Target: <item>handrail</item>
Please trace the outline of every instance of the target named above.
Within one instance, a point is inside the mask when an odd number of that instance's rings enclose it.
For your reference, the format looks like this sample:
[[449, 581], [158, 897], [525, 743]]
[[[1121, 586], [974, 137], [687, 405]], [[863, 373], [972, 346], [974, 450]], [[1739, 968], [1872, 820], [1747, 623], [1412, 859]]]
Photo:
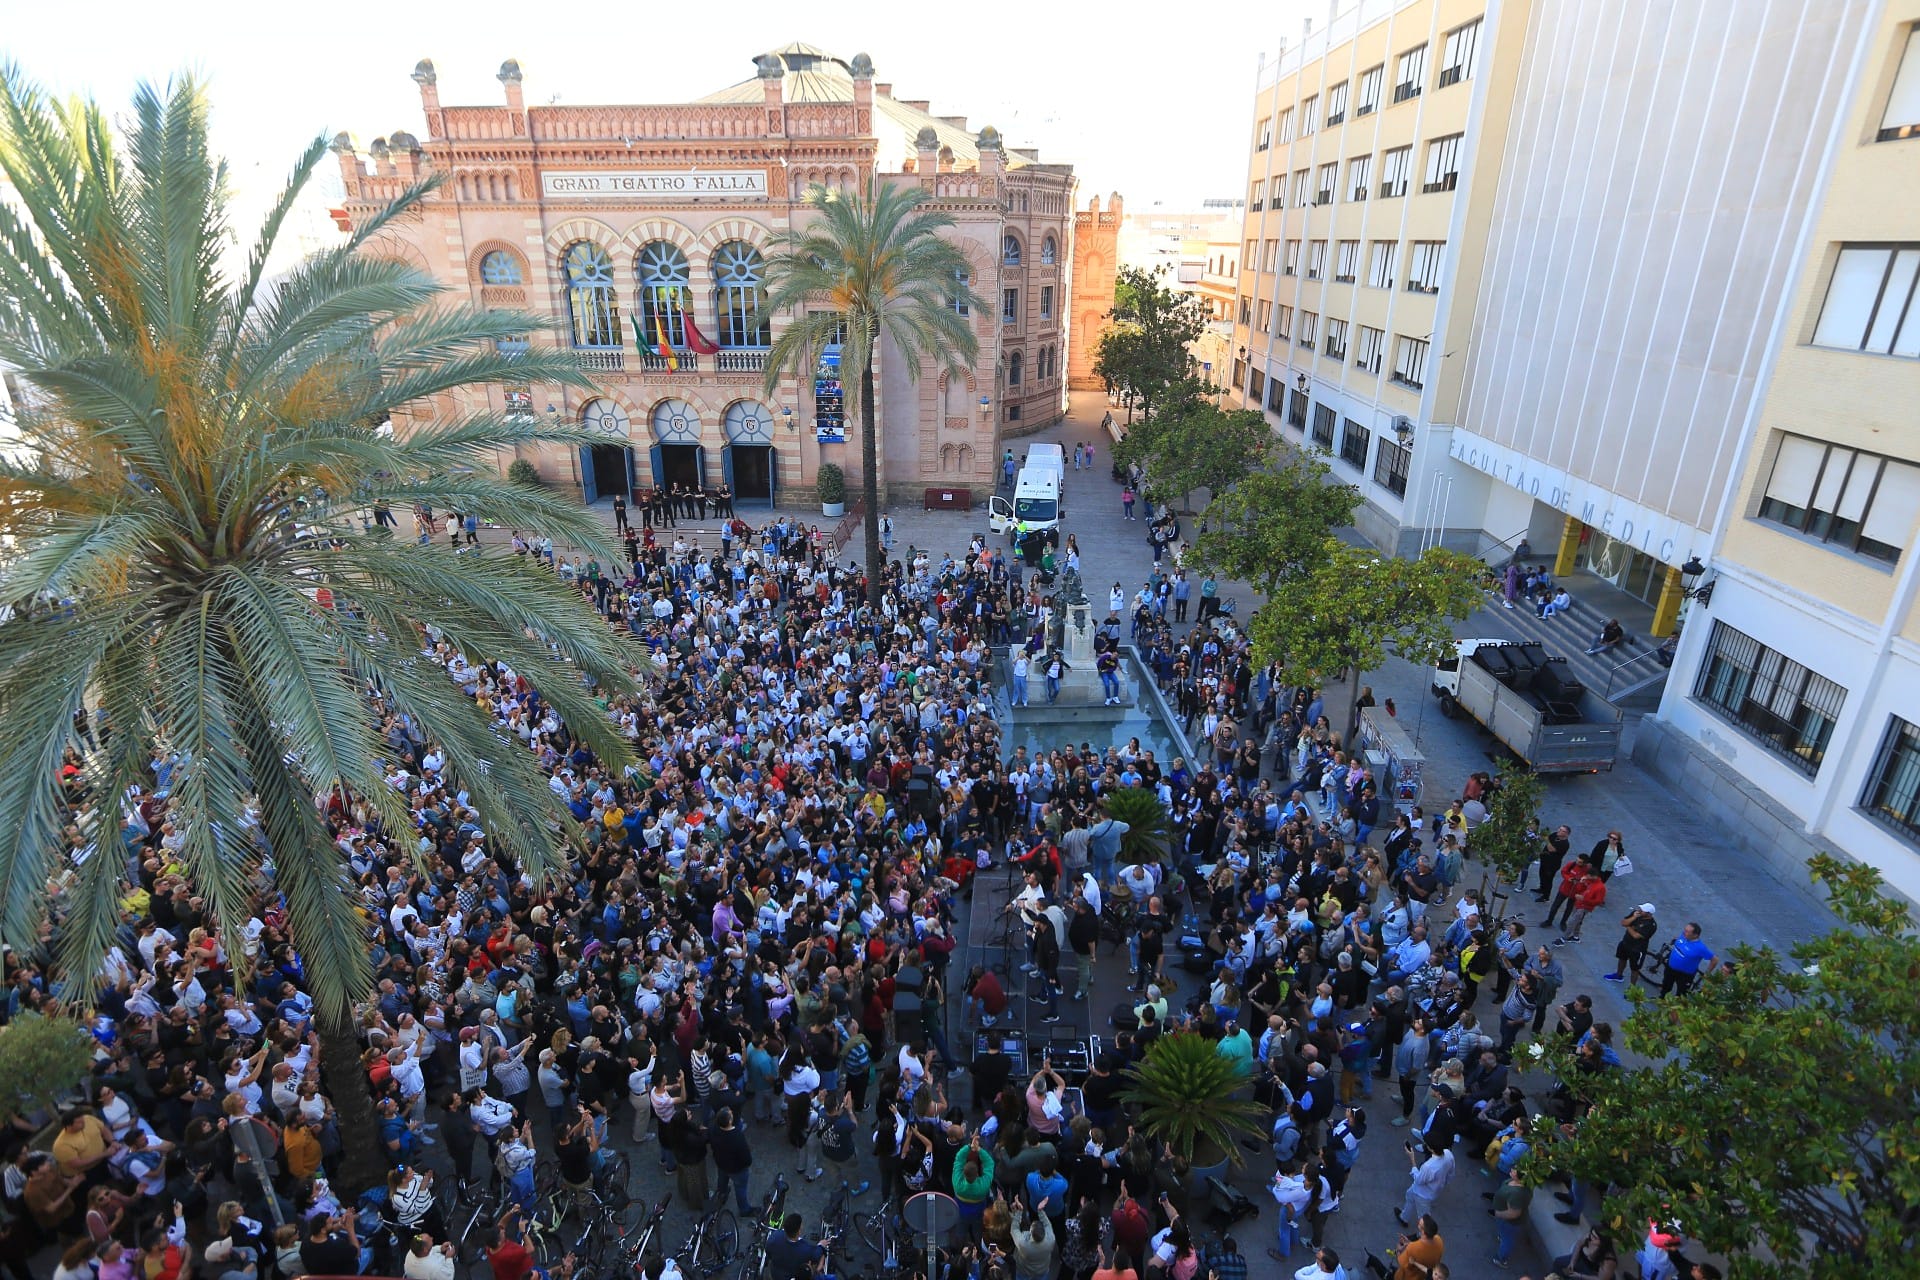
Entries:
[[1650, 659], [1658, 659], [1661, 652], [1660, 647], [1650, 647], [1628, 659], [1612, 665], [1609, 669], [1607, 682], [1602, 696], [1610, 702], [1620, 681], [1620, 674], [1627, 669], [1641, 664]]
[[1475, 559], [1483, 559], [1491, 553], [1525, 538], [1530, 530], [1524, 528], [1515, 534], [1480, 550], [1473, 554]]

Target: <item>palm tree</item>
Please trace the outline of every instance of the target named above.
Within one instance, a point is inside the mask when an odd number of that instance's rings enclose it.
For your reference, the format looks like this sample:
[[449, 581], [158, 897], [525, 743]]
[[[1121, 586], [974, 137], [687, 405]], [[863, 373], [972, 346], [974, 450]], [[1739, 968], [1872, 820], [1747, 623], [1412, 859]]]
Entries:
[[[450, 404], [461, 387], [504, 382], [584, 385], [576, 363], [557, 349], [504, 342], [541, 326], [534, 316], [457, 306], [424, 273], [369, 246], [426, 188], [412, 190], [350, 238], [269, 284], [265, 267], [287, 213], [326, 149], [318, 139], [302, 155], [240, 268], [229, 273], [226, 169], [208, 151], [206, 100], [192, 80], [138, 90], [120, 136], [96, 104], [56, 105], [12, 68], [0, 69], [0, 168], [13, 183], [21, 211], [0, 206], [0, 357], [25, 385], [17, 444], [0, 457], [0, 532], [14, 548], [0, 585], [0, 939], [27, 951], [51, 928], [51, 954], [71, 990], [89, 992], [117, 924], [129, 866], [118, 855], [119, 801], [162, 751], [176, 760], [168, 808], [185, 840], [180, 855], [234, 957], [259, 893], [279, 894], [315, 1000], [328, 1088], [371, 1174], [375, 1126], [350, 1014], [371, 983], [370, 939], [344, 859], [316, 815], [315, 796], [343, 786], [375, 806], [392, 832], [413, 829], [402, 796], [384, 783], [377, 697], [445, 749], [452, 780], [472, 797], [495, 855], [543, 880], [556, 866], [571, 827], [535, 764], [421, 653], [421, 628], [433, 625], [465, 651], [531, 673], [570, 729], [616, 768], [631, 755], [582, 678], [616, 691], [631, 687], [624, 648], [572, 592], [526, 558], [423, 548], [364, 518], [372, 500], [466, 511], [574, 541], [612, 558], [601, 527], [580, 508], [494, 474], [494, 452], [576, 436], [483, 413], [438, 417], [399, 440], [375, 427], [397, 411]], [[85, 706], [112, 730], [87, 762], [99, 810], [84, 821], [103, 853], [68, 861], [58, 769]]]
[[879, 604], [883, 566], [879, 527], [880, 499], [875, 412], [875, 359], [883, 333], [901, 354], [909, 379], [915, 381], [928, 360], [959, 376], [977, 359], [978, 344], [965, 313], [983, 311], [987, 305], [967, 286], [968, 263], [957, 247], [938, 234], [955, 223], [947, 213], [919, 209], [928, 197], [925, 191], [877, 183], [868, 198], [812, 185], [801, 202], [813, 215], [787, 233], [768, 262], [768, 306], [794, 314], [772, 346], [764, 383], [770, 396], [784, 371], [809, 379], [825, 346], [839, 342], [842, 385], [858, 387], [867, 575], [870, 603]]

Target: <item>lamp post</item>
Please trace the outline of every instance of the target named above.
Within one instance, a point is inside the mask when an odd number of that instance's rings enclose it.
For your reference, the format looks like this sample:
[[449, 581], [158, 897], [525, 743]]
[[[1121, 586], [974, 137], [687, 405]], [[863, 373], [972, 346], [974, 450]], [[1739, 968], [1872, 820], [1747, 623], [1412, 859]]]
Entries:
[[1697, 556], [1691, 556], [1679, 569], [1682, 577], [1681, 594], [1684, 599], [1696, 602], [1704, 606], [1709, 603], [1715, 584], [1715, 580], [1699, 581], [1707, 572], [1706, 568]]
[[988, 395], [983, 394], [979, 397], [978, 404], [978, 409], [981, 416], [984, 417], [990, 413], [991, 407], [991, 400]]
[[794, 408], [790, 405], [782, 407], [781, 412], [784, 424], [789, 433], [795, 432], [796, 428], [794, 424]]

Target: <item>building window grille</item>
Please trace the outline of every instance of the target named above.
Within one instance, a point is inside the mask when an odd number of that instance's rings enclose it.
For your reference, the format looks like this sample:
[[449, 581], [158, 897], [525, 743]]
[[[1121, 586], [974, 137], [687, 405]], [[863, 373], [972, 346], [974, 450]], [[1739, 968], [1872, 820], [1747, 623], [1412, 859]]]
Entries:
[[1810, 778], [1817, 774], [1846, 698], [1845, 688], [1791, 660], [1723, 622], [1715, 621], [1694, 691], [1695, 698], [1722, 713], [1731, 724]]

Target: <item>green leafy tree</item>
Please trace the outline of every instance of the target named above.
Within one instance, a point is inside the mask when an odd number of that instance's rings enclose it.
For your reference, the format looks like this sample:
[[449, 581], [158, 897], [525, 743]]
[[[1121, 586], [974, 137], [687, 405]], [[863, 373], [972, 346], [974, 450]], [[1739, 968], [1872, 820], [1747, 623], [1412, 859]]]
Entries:
[[1326, 538], [1323, 561], [1257, 610], [1248, 624], [1257, 663], [1278, 662], [1286, 684], [1322, 684], [1353, 672], [1347, 723], [1352, 721], [1361, 678], [1394, 655], [1419, 665], [1431, 665], [1452, 650], [1452, 622], [1464, 620], [1485, 597], [1476, 572], [1483, 567], [1473, 558], [1442, 548], [1432, 548], [1415, 559], [1389, 557]]
[[1164, 268], [1154, 271], [1130, 267], [1120, 269], [1116, 283], [1116, 306], [1095, 350], [1094, 372], [1109, 390], [1129, 394], [1129, 424], [1135, 405], [1149, 419], [1170, 390], [1191, 378], [1192, 360], [1188, 347], [1206, 327], [1206, 305], [1195, 295], [1176, 292], [1163, 283]]
[[[575, 733], [617, 771], [632, 754], [579, 677], [614, 691], [630, 688], [628, 651], [572, 590], [522, 556], [457, 556], [362, 526], [367, 502], [456, 508], [587, 546], [610, 562], [616, 550], [580, 505], [499, 477], [492, 459], [519, 446], [586, 443], [585, 435], [485, 413], [436, 418], [398, 439], [368, 429], [404, 407], [419, 415], [483, 383], [588, 385], [570, 354], [542, 344], [515, 356], [498, 345], [541, 326], [537, 316], [458, 304], [421, 270], [376, 251], [375, 237], [416, 205], [422, 187], [267, 287], [264, 269], [284, 220], [326, 150], [318, 139], [302, 154], [237, 273], [223, 267], [231, 235], [224, 168], [209, 151], [205, 97], [192, 79], [139, 90], [120, 132], [96, 104], [56, 105], [11, 70], [0, 74], [0, 162], [19, 204], [0, 208], [0, 355], [28, 388], [18, 444], [0, 464], [0, 529], [16, 547], [0, 596], [12, 614], [0, 635], [0, 938], [22, 949], [38, 944], [70, 817], [57, 773], [83, 705], [114, 727], [106, 748], [90, 756], [95, 795], [116, 797], [143, 780], [155, 749], [176, 758], [169, 807], [183, 841], [179, 854], [232, 955], [241, 956], [267, 852], [315, 1001], [323, 1069], [350, 1148], [342, 1181], [355, 1187], [383, 1172], [351, 1009], [370, 987], [369, 937], [344, 857], [318, 818], [313, 797], [343, 784], [377, 807], [390, 831], [412, 829], [403, 798], [383, 781], [383, 721], [368, 688], [445, 750], [450, 776], [480, 811], [492, 849], [542, 882], [558, 868], [570, 820], [528, 753], [505, 748], [490, 719], [420, 655], [420, 628], [431, 623], [466, 652], [553, 675], [541, 691]], [[70, 990], [84, 1000], [119, 923], [125, 862], [104, 852], [77, 865], [57, 903], [54, 946]], [[105, 843], [120, 823], [112, 810], [96, 816]]]
[[62, 1096], [88, 1077], [95, 1045], [87, 1029], [69, 1017], [25, 1013], [0, 1028], [0, 1124], [8, 1124], [17, 1117], [33, 1116], [50, 1111]]
[[1167, 1144], [1176, 1155], [1203, 1166], [1227, 1159], [1237, 1165], [1243, 1162], [1237, 1139], [1264, 1136], [1265, 1108], [1235, 1093], [1247, 1083], [1242, 1065], [1220, 1053], [1214, 1041], [1193, 1032], [1183, 1031], [1157, 1037], [1143, 1060], [1122, 1072], [1128, 1083], [1121, 1096], [1125, 1103], [1138, 1108], [1140, 1124], [1149, 1135]]
[[1487, 801], [1488, 818], [1471, 832], [1471, 855], [1495, 868], [1498, 883], [1521, 886], [1542, 848], [1541, 810], [1545, 799], [1545, 783], [1522, 764], [1504, 760], [1497, 766], [1497, 786]]
[[1635, 1010], [1624, 1023], [1624, 1047], [1639, 1063], [1608, 1072], [1584, 1069], [1569, 1049], [1554, 1049], [1544, 1060], [1575, 1094], [1586, 1113], [1534, 1156], [1533, 1181], [1559, 1169], [1608, 1190], [1599, 1225], [1623, 1251], [1643, 1240], [1648, 1220], [1677, 1221], [1689, 1240], [1729, 1259], [1730, 1280], [1831, 1280], [1912, 1275], [1920, 1224], [1920, 1063], [1920, 940], [1906, 905], [1887, 894], [1873, 869], [1822, 854], [1807, 864], [1844, 925], [1780, 954], [1770, 947], [1737, 946], [1722, 957], [1730, 965], [1686, 996], [1656, 1000], [1634, 991]]
[[[1207, 489], [1210, 498], [1219, 496], [1274, 463], [1280, 447], [1262, 412], [1224, 409], [1211, 397], [1200, 393], [1179, 398], [1177, 409], [1170, 403], [1146, 423], [1135, 426], [1115, 448], [1116, 458], [1123, 464], [1138, 462], [1144, 471], [1146, 495], [1159, 505], [1182, 502], [1196, 490]], [[1168, 394], [1178, 397], [1178, 387]]]
[[881, 505], [874, 372], [882, 335], [892, 341], [912, 382], [929, 363], [960, 377], [978, 358], [978, 344], [967, 317], [955, 309], [956, 300], [978, 315], [989, 305], [962, 283], [970, 267], [961, 251], [938, 233], [955, 225], [948, 213], [921, 208], [930, 197], [924, 190], [877, 183], [870, 195], [856, 195], [815, 185], [804, 194], [802, 216], [768, 259], [768, 306], [792, 315], [770, 350], [764, 386], [770, 396], [785, 373], [809, 380], [825, 347], [840, 342], [842, 385], [857, 389], [861, 445], [868, 600], [877, 607], [882, 593]]
[[1328, 543], [1335, 530], [1350, 525], [1362, 498], [1355, 487], [1333, 482], [1330, 468], [1316, 456], [1297, 449], [1285, 449], [1277, 460], [1265, 459], [1261, 467], [1213, 497], [1204, 513], [1207, 529], [1194, 540], [1194, 555], [1199, 565], [1252, 586], [1269, 598], [1325, 563]]

